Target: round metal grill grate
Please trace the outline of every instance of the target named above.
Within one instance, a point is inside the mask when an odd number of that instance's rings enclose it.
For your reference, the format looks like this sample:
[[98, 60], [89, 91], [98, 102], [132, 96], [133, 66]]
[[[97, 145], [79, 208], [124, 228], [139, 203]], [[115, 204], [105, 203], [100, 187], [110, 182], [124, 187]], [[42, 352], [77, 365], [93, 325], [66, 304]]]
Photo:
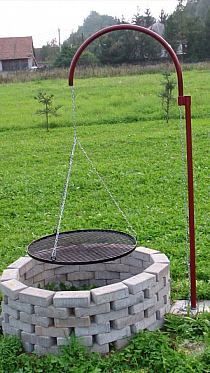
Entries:
[[78, 230], [76, 231], [72, 231], [60, 233], [56, 253], [56, 258], [52, 260], [52, 255], [55, 239], [55, 234], [43, 237], [31, 243], [28, 247], [28, 254], [36, 260], [56, 264], [86, 264], [103, 262], [112, 260], [127, 255], [135, 249], [137, 243], [135, 237], [132, 236], [126, 233], [110, 230]]

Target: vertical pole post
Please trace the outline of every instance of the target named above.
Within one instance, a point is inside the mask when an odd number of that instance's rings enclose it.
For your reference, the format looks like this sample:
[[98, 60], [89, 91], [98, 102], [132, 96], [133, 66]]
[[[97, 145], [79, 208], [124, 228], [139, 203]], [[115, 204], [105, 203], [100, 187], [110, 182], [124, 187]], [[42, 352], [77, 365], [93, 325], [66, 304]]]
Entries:
[[193, 170], [192, 147], [192, 140], [191, 117], [191, 96], [181, 96], [178, 101], [179, 105], [185, 105], [186, 133], [186, 139], [187, 161], [188, 185], [188, 199], [189, 221], [189, 233], [190, 255], [190, 273], [191, 295], [191, 309], [196, 309], [196, 266], [195, 243], [195, 238], [194, 215], [194, 198], [193, 175]]

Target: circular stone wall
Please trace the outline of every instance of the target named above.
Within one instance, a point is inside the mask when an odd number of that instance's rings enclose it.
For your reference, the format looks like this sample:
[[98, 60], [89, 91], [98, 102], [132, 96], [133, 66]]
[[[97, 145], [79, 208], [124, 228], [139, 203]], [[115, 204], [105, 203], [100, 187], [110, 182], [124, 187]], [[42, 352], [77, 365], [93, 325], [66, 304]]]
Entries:
[[[38, 262], [28, 256], [22, 257], [9, 266], [2, 274], [0, 286], [3, 294], [2, 311], [2, 325], [3, 333], [20, 337], [27, 352], [36, 352], [37, 354], [56, 353], [61, 345], [67, 344], [70, 336], [75, 335], [83, 345], [87, 346], [90, 350], [102, 353], [109, 353], [110, 343], [117, 349], [125, 346], [132, 335], [143, 329], [154, 330], [162, 325], [164, 316], [170, 309], [170, 289], [169, 260], [165, 255], [157, 251], [142, 247], [138, 247], [129, 255], [117, 260], [104, 263], [84, 265], [69, 265], [63, 266]], [[76, 286], [89, 285], [96, 286], [92, 290], [76, 291], [53, 291], [42, 289], [50, 283], [63, 283]]]

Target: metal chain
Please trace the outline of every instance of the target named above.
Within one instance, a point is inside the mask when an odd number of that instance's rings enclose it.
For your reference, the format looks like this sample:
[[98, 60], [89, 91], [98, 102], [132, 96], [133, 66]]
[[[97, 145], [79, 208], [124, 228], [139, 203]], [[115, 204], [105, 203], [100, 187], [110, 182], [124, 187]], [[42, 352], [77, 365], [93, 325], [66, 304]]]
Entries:
[[188, 207], [186, 189], [187, 191], [187, 185], [186, 164], [186, 160], [185, 153], [186, 155], [185, 148], [184, 135], [185, 127], [184, 129], [183, 115], [183, 111], [182, 107], [179, 106], [179, 111], [180, 117], [179, 115], [180, 123], [180, 141], [181, 145], [182, 165], [182, 180], [184, 187], [183, 197], [184, 203], [184, 212], [186, 221], [185, 234], [185, 240], [186, 260], [187, 270], [189, 282], [188, 303], [188, 307], [190, 303], [190, 270], [189, 249], [189, 218]]
[[58, 241], [60, 232], [61, 223], [64, 211], [66, 199], [67, 197], [68, 188], [71, 174], [74, 156], [77, 142], [76, 120], [76, 114], [75, 97], [75, 93], [74, 88], [73, 86], [71, 90], [72, 98], [72, 119], [74, 131], [74, 136], [73, 143], [69, 158], [69, 165], [63, 192], [61, 203], [60, 212], [58, 220], [57, 228], [56, 229], [56, 233], [54, 245], [51, 256], [52, 261], [56, 260], [56, 250], [58, 245]]
[[95, 167], [92, 161], [88, 155], [84, 148], [81, 144], [77, 136], [76, 125], [76, 107], [75, 92], [74, 87], [71, 87], [72, 101], [72, 117], [74, 132], [74, 139], [69, 159], [69, 165], [65, 184], [61, 203], [60, 214], [58, 220], [54, 245], [51, 256], [52, 261], [56, 260], [56, 251], [58, 246], [58, 242], [60, 231], [61, 224], [65, 206], [67, 195], [69, 183], [71, 175], [72, 168], [73, 162], [76, 146], [78, 144], [88, 162], [89, 162], [93, 170], [104, 187], [106, 191], [117, 208], [125, 220], [128, 226], [133, 233], [137, 236], [137, 235], [134, 229], [116, 200], [103, 179]]

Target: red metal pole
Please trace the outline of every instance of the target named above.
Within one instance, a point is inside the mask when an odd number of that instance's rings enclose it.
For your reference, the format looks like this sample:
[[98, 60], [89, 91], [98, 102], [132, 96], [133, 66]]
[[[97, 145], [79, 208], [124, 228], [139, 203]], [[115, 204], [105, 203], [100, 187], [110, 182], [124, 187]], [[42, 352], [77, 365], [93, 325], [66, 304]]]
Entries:
[[191, 96], [183, 96], [178, 98], [178, 104], [186, 106], [185, 107], [186, 133], [186, 138], [187, 160], [188, 187], [188, 199], [189, 221], [189, 232], [190, 254], [190, 272], [191, 294], [191, 309], [196, 309], [196, 265], [195, 242], [195, 237], [194, 214], [194, 198], [193, 175], [193, 169], [192, 146], [192, 140], [191, 117]]

